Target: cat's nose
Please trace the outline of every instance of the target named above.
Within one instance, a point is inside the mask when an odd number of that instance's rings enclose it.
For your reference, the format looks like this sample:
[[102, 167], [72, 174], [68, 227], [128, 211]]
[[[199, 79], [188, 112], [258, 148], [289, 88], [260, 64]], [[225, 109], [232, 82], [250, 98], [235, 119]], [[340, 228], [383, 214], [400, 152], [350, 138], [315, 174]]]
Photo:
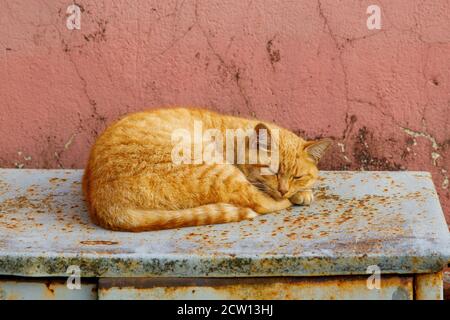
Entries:
[[280, 186], [278, 190], [283, 197], [288, 191], [288, 189], [286, 187], [282, 186]]
[[288, 183], [286, 179], [281, 178], [279, 181], [278, 188], [278, 190], [282, 196], [286, 194], [288, 192], [289, 188]]

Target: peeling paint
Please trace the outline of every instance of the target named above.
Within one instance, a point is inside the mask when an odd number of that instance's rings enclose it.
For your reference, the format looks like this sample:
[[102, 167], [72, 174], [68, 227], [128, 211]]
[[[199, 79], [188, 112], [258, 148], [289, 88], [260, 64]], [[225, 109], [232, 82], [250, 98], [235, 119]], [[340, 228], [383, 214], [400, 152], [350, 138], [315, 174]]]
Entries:
[[72, 134], [68, 141], [64, 144], [64, 149], [67, 150], [69, 148], [73, 141], [76, 135], [77, 134]]
[[432, 146], [433, 150], [437, 150], [439, 149], [439, 145], [434, 137], [428, 133], [419, 131], [415, 131], [407, 128], [402, 127], [403, 131], [409, 135], [416, 138], [419, 137], [425, 138], [425, 139], [429, 140], [432, 144]]
[[[442, 159], [442, 150], [445, 149], [446, 145], [438, 143], [437, 139], [429, 133], [422, 131], [417, 131], [402, 127], [402, 130], [407, 134], [413, 137], [414, 141], [414, 146], [418, 145], [417, 144], [416, 138], [424, 138], [430, 142], [431, 142], [432, 151], [430, 156], [432, 161], [432, 165], [439, 168], [439, 172], [442, 177], [441, 189], [448, 189], [449, 182], [449, 178], [447, 172], [447, 170], [442, 167], [438, 162], [439, 159]], [[426, 126], [425, 120], [421, 123]]]

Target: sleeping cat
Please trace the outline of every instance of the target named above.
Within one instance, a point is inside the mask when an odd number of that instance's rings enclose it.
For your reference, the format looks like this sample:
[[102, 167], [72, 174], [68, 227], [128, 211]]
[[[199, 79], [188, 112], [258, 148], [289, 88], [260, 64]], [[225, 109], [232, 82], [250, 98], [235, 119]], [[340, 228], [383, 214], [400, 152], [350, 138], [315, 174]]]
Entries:
[[[259, 215], [288, 208], [293, 204], [309, 205], [313, 199], [312, 186], [318, 178], [317, 163], [332, 140], [306, 141], [287, 130], [269, 123], [223, 115], [202, 109], [170, 108], [131, 114], [111, 125], [97, 140], [92, 148], [83, 179], [83, 190], [92, 220], [105, 228], [122, 231], [144, 231], [233, 222], [253, 218]], [[173, 149], [172, 132], [181, 128], [192, 132], [195, 121], [200, 121], [205, 129], [217, 129], [224, 133], [226, 129], [252, 129], [257, 134], [265, 130], [269, 137], [275, 129], [279, 134], [277, 145], [279, 164], [272, 174], [261, 174], [261, 168], [268, 165], [241, 163], [226, 163], [174, 164], [173, 159]], [[264, 144], [257, 135], [257, 147], [265, 148], [269, 155], [274, 146], [270, 146], [270, 139]], [[256, 146], [247, 140], [247, 152]]]

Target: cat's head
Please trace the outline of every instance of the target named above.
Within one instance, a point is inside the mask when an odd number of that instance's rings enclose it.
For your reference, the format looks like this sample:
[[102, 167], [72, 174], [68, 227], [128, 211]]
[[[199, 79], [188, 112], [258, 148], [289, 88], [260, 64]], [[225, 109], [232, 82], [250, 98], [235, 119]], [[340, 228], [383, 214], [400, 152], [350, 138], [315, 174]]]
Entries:
[[[290, 198], [299, 191], [308, 190], [314, 185], [318, 178], [318, 170], [317, 165], [327, 148], [332, 144], [332, 139], [325, 139], [314, 141], [306, 141], [297, 136], [293, 133], [282, 129], [269, 129], [265, 124], [258, 124], [255, 128], [255, 132], [258, 136], [260, 130], [266, 130], [268, 137], [269, 144], [258, 145], [258, 148], [264, 148], [267, 152], [267, 157], [272, 158], [278, 153], [277, 167], [259, 164], [253, 165], [247, 165], [242, 169], [248, 180], [261, 190], [265, 192], [275, 199]], [[278, 139], [272, 139], [274, 130], [279, 130]], [[261, 167], [265, 169], [267, 174], [262, 174]], [[270, 162], [267, 159], [266, 163]]]

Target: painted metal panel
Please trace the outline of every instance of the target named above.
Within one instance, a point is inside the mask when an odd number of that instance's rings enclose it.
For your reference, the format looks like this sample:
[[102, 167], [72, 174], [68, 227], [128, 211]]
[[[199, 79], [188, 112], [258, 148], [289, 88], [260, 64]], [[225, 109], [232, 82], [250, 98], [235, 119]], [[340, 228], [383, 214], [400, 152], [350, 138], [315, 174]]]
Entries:
[[25, 279], [15, 278], [13, 279], [0, 279], [0, 300], [93, 300], [97, 299], [97, 282], [82, 282], [79, 289], [69, 289], [64, 280], [56, 279]]
[[159, 276], [195, 277], [298, 276], [365, 274], [368, 266], [377, 264], [383, 273], [427, 273], [440, 271], [449, 258], [449, 239], [447, 226], [430, 175], [424, 172], [322, 172], [320, 181], [316, 189], [316, 202], [310, 207], [296, 206], [280, 213], [264, 215], [251, 220], [228, 224], [139, 233], [112, 232], [93, 225], [88, 218], [81, 194], [81, 170], [26, 170], [0, 169], [0, 274], [38, 276], [65, 276], [69, 265], [79, 265], [83, 277], [96, 276], [110, 277]]
[[124, 279], [112, 278], [100, 279], [99, 286], [99, 299], [107, 300], [128, 299], [171, 300], [186, 299], [199, 300], [203, 299], [216, 300], [244, 299], [259, 300], [282, 300], [286, 299], [303, 300], [323, 299], [331, 300], [366, 299], [389, 300], [396, 299], [409, 300], [413, 299], [413, 276], [382, 276], [380, 283], [380, 289], [370, 289], [367, 285], [367, 277], [355, 276], [353, 277], [321, 277], [293, 278], [245, 278], [241, 279], [231, 278], [144, 278]]
[[436, 272], [438, 273], [424, 274], [419, 274], [415, 276], [415, 300], [443, 300], [444, 295], [443, 276], [443, 272]]

